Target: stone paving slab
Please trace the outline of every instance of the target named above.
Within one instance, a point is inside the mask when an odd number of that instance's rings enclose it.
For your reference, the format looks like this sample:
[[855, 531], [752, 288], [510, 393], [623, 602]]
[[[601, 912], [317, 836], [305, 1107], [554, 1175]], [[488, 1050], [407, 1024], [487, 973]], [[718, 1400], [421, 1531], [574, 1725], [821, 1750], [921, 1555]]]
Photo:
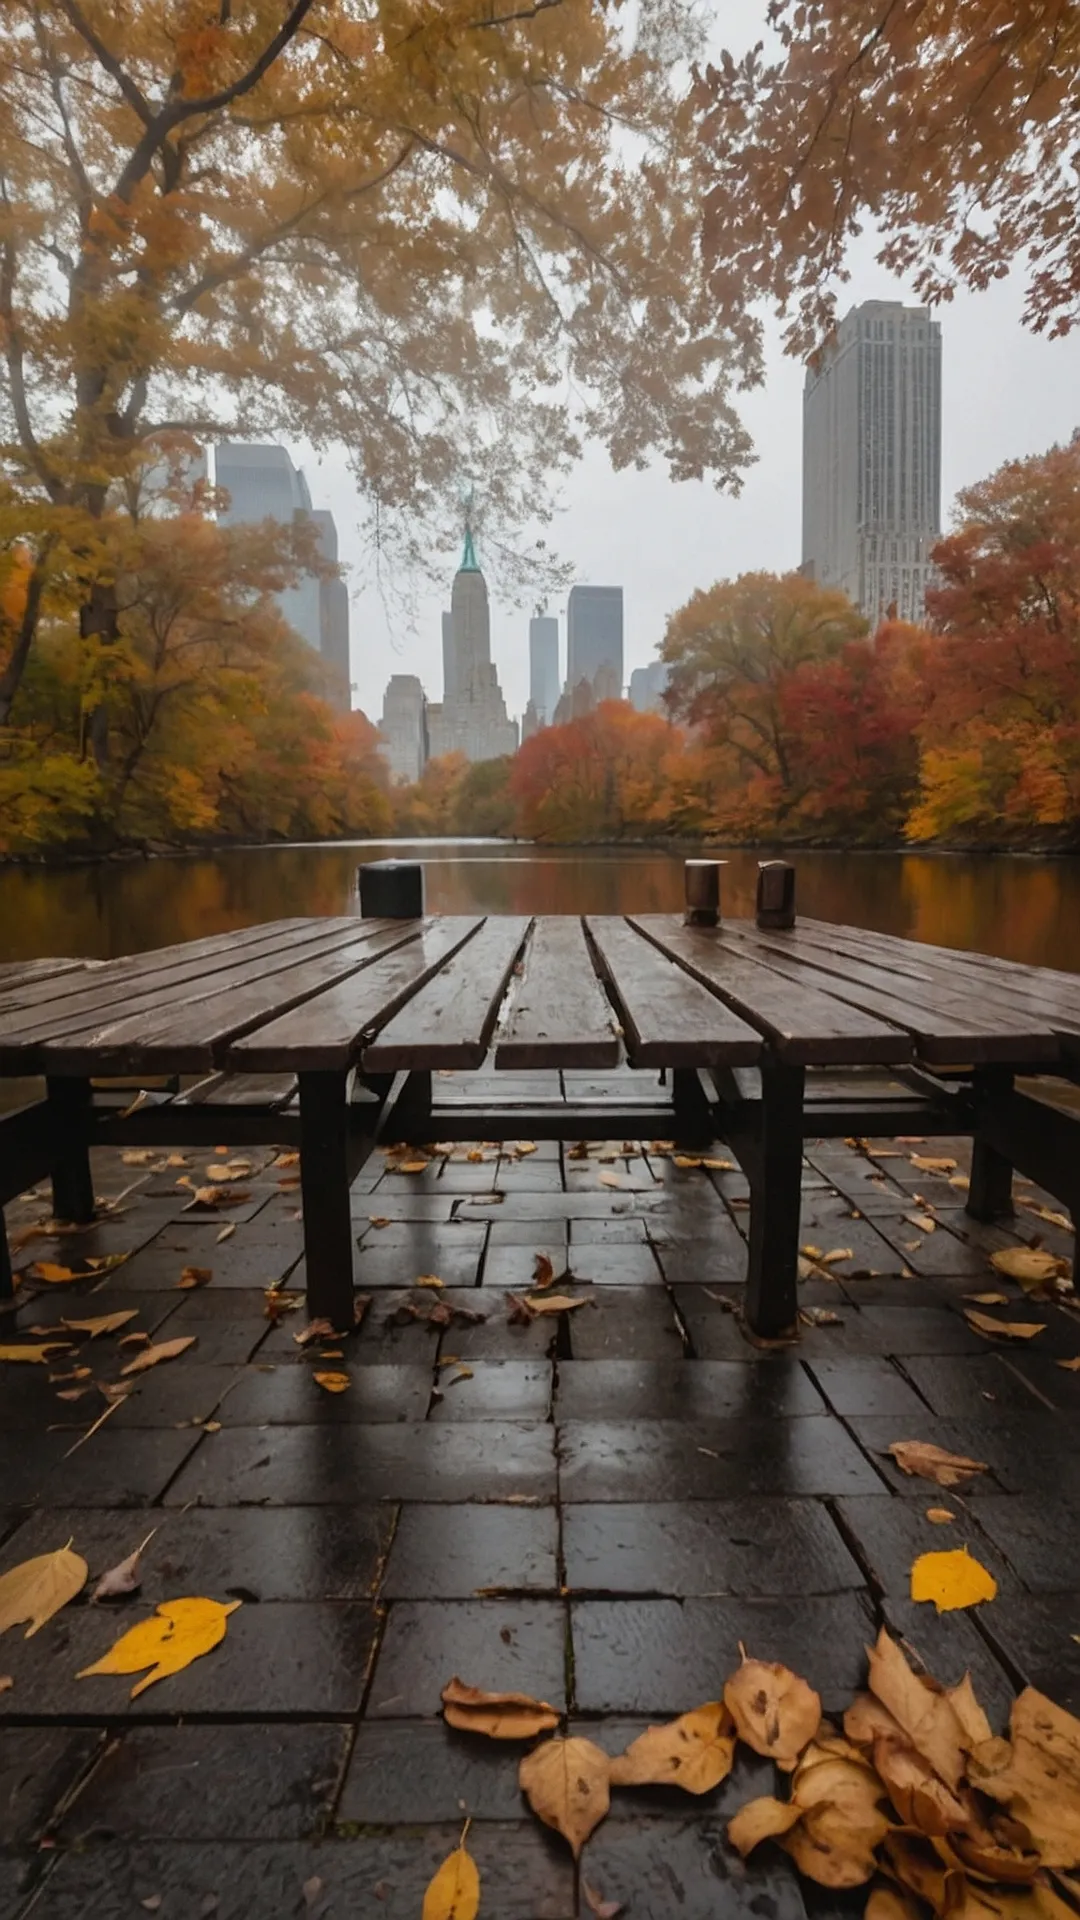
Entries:
[[[72, 1540], [96, 1579], [147, 1537], [140, 1592], [102, 1607], [82, 1594], [32, 1638], [4, 1636], [0, 1667], [15, 1683], [0, 1699], [0, 1920], [125, 1920], [159, 1895], [162, 1920], [416, 1920], [427, 1882], [470, 1818], [486, 1913], [504, 1920], [587, 1920], [568, 1851], [527, 1813], [517, 1787], [518, 1749], [454, 1733], [438, 1716], [446, 1680], [535, 1692], [566, 1712], [571, 1729], [618, 1753], [646, 1726], [716, 1696], [743, 1646], [803, 1671], [837, 1712], [865, 1678], [865, 1650], [883, 1621], [946, 1684], [969, 1670], [996, 1729], [1024, 1681], [1080, 1707], [1080, 1377], [1056, 1364], [1080, 1351], [1080, 1316], [1027, 1300], [988, 1266], [994, 1247], [1065, 1236], [1028, 1212], [990, 1229], [966, 1218], [962, 1192], [883, 1141], [881, 1160], [839, 1141], [807, 1147], [802, 1241], [852, 1256], [802, 1283], [801, 1303], [838, 1314], [775, 1351], [751, 1345], [740, 1319], [748, 1212], [742, 1172], [677, 1167], [658, 1146], [585, 1162], [546, 1141], [529, 1157], [453, 1158], [414, 1178], [373, 1160], [353, 1189], [356, 1286], [372, 1298], [357, 1336], [300, 1353], [303, 1308], [271, 1323], [265, 1289], [305, 1285], [296, 1190], [254, 1153], [250, 1204], [202, 1217], [159, 1175], [95, 1154], [97, 1191], [123, 1195], [123, 1213], [63, 1240], [31, 1242], [20, 1265], [114, 1251], [130, 1256], [109, 1274], [19, 1291], [18, 1328], [135, 1307], [134, 1328], [198, 1342], [178, 1360], [131, 1379], [131, 1398], [74, 1452], [125, 1357], [108, 1338], [80, 1344], [54, 1372], [89, 1367], [84, 1397], [60, 1403], [45, 1368], [8, 1368], [0, 1384], [0, 1572]], [[741, 1802], [775, 1787], [771, 1768], [742, 1753], [731, 1779], [697, 1801], [662, 1788], [620, 1792], [581, 1860], [584, 1878], [634, 1920], [754, 1915], [756, 1920], [838, 1920], [861, 1903], [804, 1889], [774, 1849], [743, 1866], [724, 1842], [724, 1823]], [[130, 1701], [133, 1676], [74, 1677], [159, 1602], [188, 1593], [241, 1602], [220, 1649]], [[941, 1617], [908, 1599], [911, 1562], [920, 1551], [966, 1544], [999, 1580], [994, 1603]], [[989, 1471], [952, 1493], [898, 1473], [887, 1445], [916, 1437], [986, 1460]], [[505, 1295], [529, 1289], [540, 1250], [589, 1306], [515, 1325]], [[1006, 1290], [1006, 1317], [1044, 1323], [1033, 1344], [989, 1345], [963, 1321], [966, 1291]], [[352, 1386], [333, 1396], [312, 1379], [319, 1365], [346, 1370]], [[184, 1265], [210, 1267], [211, 1281], [191, 1293], [177, 1286]], [[12, 1226], [40, 1219], [45, 1194], [8, 1210]], [[448, 1327], [408, 1317], [439, 1302], [455, 1315]], [[956, 1513], [947, 1528], [926, 1520], [931, 1505]], [[925, 1148], [967, 1163], [961, 1142]]]

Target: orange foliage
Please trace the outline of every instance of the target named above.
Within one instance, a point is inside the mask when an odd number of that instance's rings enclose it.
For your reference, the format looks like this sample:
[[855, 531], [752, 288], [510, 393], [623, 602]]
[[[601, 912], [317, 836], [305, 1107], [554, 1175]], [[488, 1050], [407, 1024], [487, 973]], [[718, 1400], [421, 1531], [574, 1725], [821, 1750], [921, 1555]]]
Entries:
[[509, 788], [517, 806], [517, 829], [526, 838], [556, 842], [650, 837], [674, 830], [670, 811], [671, 787], [682, 751], [682, 736], [660, 715], [639, 713], [624, 702], [607, 701], [585, 717], [562, 726], [543, 729], [526, 741], [512, 762]]

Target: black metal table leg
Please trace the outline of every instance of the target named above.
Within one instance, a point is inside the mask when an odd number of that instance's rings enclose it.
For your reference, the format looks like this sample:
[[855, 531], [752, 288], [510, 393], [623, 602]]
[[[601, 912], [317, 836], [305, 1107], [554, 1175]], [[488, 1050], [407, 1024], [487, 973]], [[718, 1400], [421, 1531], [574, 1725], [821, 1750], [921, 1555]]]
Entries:
[[49, 1077], [46, 1082], [50, 1142], [53, 1214], [56, 1219], [76, 1223], [92, 1222], [95, 1214], [95, 1202], [88, 1148], [92, 1106], [92, 1092], [89, 1077]]
[[761, 1063], [761, 1129], [754, 1153], [746, 1158], [751, 1190], [749, 1265], [745, 1306], [747, 1323], [754, 1333], [769, 1339], [791, 1332], [797, 1322], [797, 1291], [805, 1071], [766, 1054]]
[[312, 1318], [327, 1318], [337, 1330], [346, 1331], [353, 1325], [353, 1243], [349, 1191], [349, 1110], [347, 1102], [347, 1074], [339, 1071], [309, 1071], [299, 1073], [300, 1134], [300, 1165], [309, 1312]]
[[976, 1067], [973, 1078], [973, 1089], [976, 1106], [976, 1120], [973, 1144], [970, 1184], [965, 1209], [969, 1216], [984, 1222], [1011, 1216], [1013, 1212], [1012, 1192], [1013, 1164], [1005, 1155], [981, 1137], [979, 1126], [979, 1099], [1012, 1093], [1015, 1075], [1006, 1067]]

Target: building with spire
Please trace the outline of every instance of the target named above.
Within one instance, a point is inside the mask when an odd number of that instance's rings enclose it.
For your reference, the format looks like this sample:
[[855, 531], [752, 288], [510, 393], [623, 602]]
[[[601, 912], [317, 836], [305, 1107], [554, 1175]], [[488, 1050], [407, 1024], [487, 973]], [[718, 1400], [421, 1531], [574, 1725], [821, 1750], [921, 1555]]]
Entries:
[[490, 649], [490, 617], [487, 587], [476, 556], [471, 525], [467, 517], [463, 557], [453, 583], [450, 611], [443, 616], [444, 697], [442, 703], [427, 707], [428, 747], [433, 758], [456, 751], [472, 762], [512, 754], [518, 746], [518, 727], [508, 716]]

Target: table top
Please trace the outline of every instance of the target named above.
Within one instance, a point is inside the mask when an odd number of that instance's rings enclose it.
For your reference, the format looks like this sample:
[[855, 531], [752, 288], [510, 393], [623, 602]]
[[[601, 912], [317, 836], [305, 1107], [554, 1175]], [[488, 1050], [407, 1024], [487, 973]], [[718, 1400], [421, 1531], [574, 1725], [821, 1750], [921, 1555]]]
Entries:
[[1080, 1060], [1080, 977], [802, 917], [791, 931], [766, 931], [747, 921], [726, 921], [717, 928], [688, 927], [679, 916], [432, 916], [417, 920], [293, 919], [255, 926], [109, 962], [35, 961], [0, 968], [0, 1073], [111, 1076], [220, 1070], [257, 1074], [362, 1068], [367, 1072], [477, 1068], [492, 1051], [502, 1069], [572, 1068], [748, 1066], [759, 1060], [766, 1044], [789, 1062], [806, 1066], [1000, 1063], [1050, 1071]]

